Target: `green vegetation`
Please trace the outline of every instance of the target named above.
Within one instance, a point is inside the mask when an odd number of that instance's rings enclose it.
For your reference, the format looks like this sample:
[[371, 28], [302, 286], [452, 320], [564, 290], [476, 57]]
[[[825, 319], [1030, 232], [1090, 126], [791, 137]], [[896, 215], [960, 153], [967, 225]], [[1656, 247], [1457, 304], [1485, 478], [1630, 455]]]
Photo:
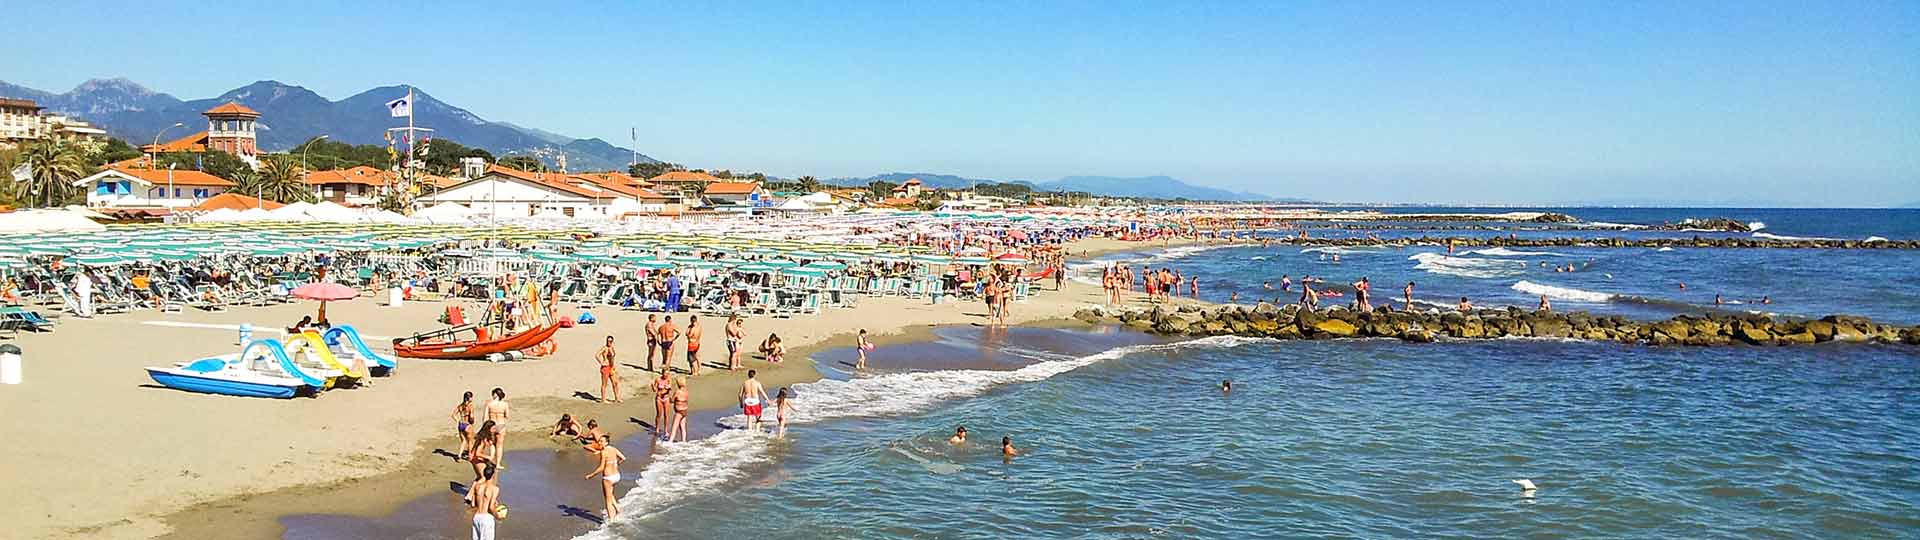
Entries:
[[[26, 206], [59, 207], [84, 197], [84, 191], [72, 184], [92, 170], [87, 166], [88, 152], [84, 146], [59, 138], [48, 138], [29, 143], [23, 147], [6, 174], [7, 199]], [[25, 164], [29, 177], [24, 181], [16, 181], [10, 171], [21, 164]]]
[[275, 202], [288, 203], [299, 201], [316, 202], [317, 198], [312, 190], [303, 180], [304, 170], [299, 167], [296, 159], [290, 156], [276, 155], [264, 157], [260, 171], [245, 170], [229, 178], [236, 183], [235, 192]]

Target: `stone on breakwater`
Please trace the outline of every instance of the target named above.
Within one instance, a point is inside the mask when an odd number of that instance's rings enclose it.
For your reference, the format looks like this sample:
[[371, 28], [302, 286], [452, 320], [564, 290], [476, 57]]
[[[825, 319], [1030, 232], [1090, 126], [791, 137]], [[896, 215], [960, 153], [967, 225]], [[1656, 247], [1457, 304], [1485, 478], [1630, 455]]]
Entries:
[[1760, 346], [1809, 344], [1832, 341], [1920, 344], [1920, 326], [1908, 328], [1877, 324], [1866, 318], [1836, 315], [1816, 320], [1777, 319], [1760, 315], [1679, 315], [1667, 320], [1640, 322], [1617, 316], [1596, 316], [1583, 312], [1527, 312], [1514, 307], [1501, 310], [1402, 312], [1385, 311], [1359, 312], [1338, 307], [1321, 310], [1305, 310], [1294, 304], [1281, 307], [1263, 304], [1249, 308], [1244, 306], [1157, 308], [1150, 310], [1088, 308], [1075, 312], [1076, 319], [1101, 323], [1121, 322], [1137, 330], [1176, 336], [1233, 335], [1282, 339], [1312, 339], [1386, 336], [1412, 342], [1432, 342], [1443, 336], [1462, 339], [1498, 338], [1503, 336], [1580, 339], [1658, 345], [1719, 346], [1737, 343]]

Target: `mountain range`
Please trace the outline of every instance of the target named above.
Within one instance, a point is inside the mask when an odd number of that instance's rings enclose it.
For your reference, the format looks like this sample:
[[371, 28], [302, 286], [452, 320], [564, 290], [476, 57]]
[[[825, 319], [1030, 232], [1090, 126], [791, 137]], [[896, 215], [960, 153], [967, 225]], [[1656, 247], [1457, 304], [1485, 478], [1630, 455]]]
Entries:
[[[341, 143], [385, 145], [385, 129], [404, 125], [402, 119], [390, 117], [385, 103], [406, 95], [406, 86], [390, 86], [371, 89], [338, 101], [329, 100], [305, 88], [274, 81], [259, 81], [210, 98], [184, 101], [165, 93], [155, 92], [124, 78], [88, 80], [66, 93], [48, 92], [0, 81], [0, 96], [32, 99], [50, 111], [79, 117], [134, 145], [148, 144], [164, 129], [163, 138], [177, 138], [204, 129], [203, 111], [227, 102], [236, 102], [260, 112], [258, 144], [266, 152], [285, 151], [321, 134]], [[533, 154], [552, 166], [565, 154], [569, 170], [623, 170], [633, 158], [633, 151], [596, 138], [579, 139], [503, 122], [488, 121], [471, 112], [438, 100], [416, 87], [414, 108], [415, 126], [434, 128], [433, 137], [488, 150], [496, 155]], [[656, 162], [651, 156], [639, 155], [643, 162]], [[185, 126], [165, 130], [177, 122]]]
[[928, 187], [943, 189], [969, 188], [982, 183], [1018, 183], [1027, 185], [1038, 191], [1079, 191], [1108, 196], [1213, 201], [1305, 202], [1298, 199], [1282, 199], [1256, 193], [1232, 191], [1189, 184], [1178, 179], [1166, 176], [1128, 177], [1086, 176], [1070, 176], [1048, 181], [1014, 180], [999, 180], [963, 177], [949, 174], [892, 172], [863, 178], [835, 178], [826, 180], [827, 183], [844, 186], [865, 186], [875, 181], [883, 181], [897, 184], [912, 178], [918, 178]]

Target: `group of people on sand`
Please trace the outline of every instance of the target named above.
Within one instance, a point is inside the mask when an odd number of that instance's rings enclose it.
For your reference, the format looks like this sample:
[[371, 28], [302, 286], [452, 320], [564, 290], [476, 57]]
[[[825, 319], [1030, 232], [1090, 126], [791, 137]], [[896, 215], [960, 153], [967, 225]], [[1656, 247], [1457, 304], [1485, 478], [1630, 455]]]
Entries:
[[[474, 394], [470, 391], [464, 393], [461, 401], [454, 409], [452, 415], [461, 444], [460, 452], [456, 460], [466, 460], [473, 467], [474, 477], [463, 500], [473, 510], [472, 525], [475, 540], [492, 540], [496, 521], [506, 517], [506, 507], [498, 503], [500, 472], [505, 470], [504, 449], [505, 424], [511, 416], [510, 406], [506, 403], [506, 391], [497, 387], [491, 390], [491, 397], [477, 412], [473, 402]], [[476, 423], [482, 417], [484, 421]]]
[[1164, 267], [1157, 271], [1149, 269], [1145, 272], [1144, 287], [1145, 291], [1149, 298], [1155, 301], [1165, 301], [1181, 294], [1183, 285], [1186, 287], [1188, 295], [1198, 298], [1198, 276], [1187, 276], [1178, 271]]

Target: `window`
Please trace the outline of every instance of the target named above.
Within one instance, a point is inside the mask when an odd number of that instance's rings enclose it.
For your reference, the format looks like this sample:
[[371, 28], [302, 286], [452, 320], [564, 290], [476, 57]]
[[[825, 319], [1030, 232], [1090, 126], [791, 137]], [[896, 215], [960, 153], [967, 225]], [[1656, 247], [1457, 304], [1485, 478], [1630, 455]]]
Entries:
[[173, 188], [173, 197], [178, 198], [182, 197], [182, 192], [183, 194], [182, 188]]
[[209, 189], [205, 188], [198, 188], [193, 190], [193, 194], [196, 199], [203, 199], [209, 197]]
[[114, 183], [110, 182], [101, 182], [96, 185], [96, 194], [103, 195], [112, 194]]

